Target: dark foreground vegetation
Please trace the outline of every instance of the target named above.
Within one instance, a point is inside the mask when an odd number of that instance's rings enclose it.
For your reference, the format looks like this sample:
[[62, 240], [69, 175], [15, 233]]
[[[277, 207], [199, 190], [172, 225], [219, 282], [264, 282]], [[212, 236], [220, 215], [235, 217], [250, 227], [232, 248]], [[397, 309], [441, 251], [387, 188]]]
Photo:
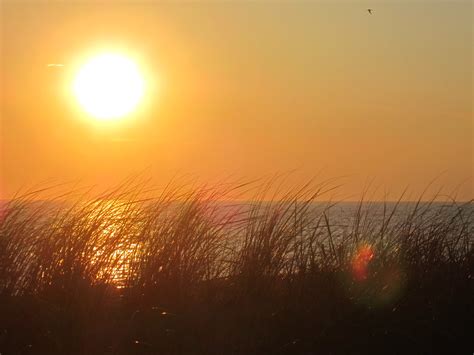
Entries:
[[146, 191], [145, 185], [130, 183], [95, 198], [76, 198], [74, 203], [61, 201], [74, 199], [74, 192], [53, 199], [49, 190], [26, 193], [4, 204], [0, 220], [0, 354], [361, 354], [374, 353], [395, 354], [472, 353], [474, 349], [473, 327], [474, 315], [474, 242], [471, 203], [438, 203], [432, 202], [375, 204], [363, 201], [354, 208], [351, 218], [343, 224], [336, 215], [337, 204], [313, 202], [328, 199], [329, 185], [309, 186], [283, 194], [271, 185], [260, 187], [251, 203], [225, 203], [241, 191], [250, 189], [250, 185], [189, 188], [173, 186], [157, 191]]

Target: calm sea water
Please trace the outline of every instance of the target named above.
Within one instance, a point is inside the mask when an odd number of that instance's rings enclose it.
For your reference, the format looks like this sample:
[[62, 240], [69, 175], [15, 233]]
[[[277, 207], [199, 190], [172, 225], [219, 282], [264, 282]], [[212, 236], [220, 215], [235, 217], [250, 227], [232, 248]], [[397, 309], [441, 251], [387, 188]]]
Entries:
[[[308, 208], [308, 215], [318, 218], [324, 214], [328, 217], [332, 224], [336, 225], [345, 226], [352, 224], [358, 219], [363, 220], [369, 219], [373, 222], [386, 220], [393, 211], [392, 221], [399, 222], [407, 219], [410, 215], [421, 216], [427, 219], [439, 217], [439, 218], [456, 215], [460, 213], [472, 219], [474, 211], [474, 203], [470, 201], [468, 202], [400, 202], [389, 202], [367, 201], [363, 203], [357, 202], [312, 202]], [[35, 202], [29, 202], [25, 205], [24, 212], [33, 211], [39, 211], [46, 216], [61, 209], [66, 210], [70, 208], [71, 204], [67, 202], [33, 201]], [[258, 204], [250, 201], [242, 202], [243, 201], [236, 202], [220, 201], [218, 202], [210, 202], [216, 206], [215, 213], [220, 214], [230, 213], [228, 211], [239, 211], [243, 214], [249, 211]], [[0, 200], [0, 217], [4, 214], [9, 207], [17, 205], [8, 200]], [[276, 208], [277, 203], [273, 202], [265, 202], [260, 204], [260, 211], [262, 212], [267, 209]], [[284, 206], [289, 206], [289, 213], [293, 212], [292, 208], [301, 209], [302, 203], [289, 202]], [[110, 204], [107, 208], [114, 209], [114, 202], [110, 202]], [[120, 207], [115, 209], [120, 212]], [[153, 203], [151, 203], [143, 206], [149, 206]], [[176, 202], [175, 206], [180, 204]]]

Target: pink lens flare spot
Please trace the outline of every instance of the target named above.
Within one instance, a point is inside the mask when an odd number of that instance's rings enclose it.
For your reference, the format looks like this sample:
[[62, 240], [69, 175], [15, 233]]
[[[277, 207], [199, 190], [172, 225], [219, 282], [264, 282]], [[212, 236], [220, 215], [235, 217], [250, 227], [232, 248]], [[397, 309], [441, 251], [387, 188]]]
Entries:
[[374, 251], [372, 247], [367, 244], [363, 244], [365, 245], [360, 246], [352, 259], [351, 267], [353, 276], [355, 280], [360, 281], [365, 281], [368, 277], [368, 267], [370, 263], [374, 256]]

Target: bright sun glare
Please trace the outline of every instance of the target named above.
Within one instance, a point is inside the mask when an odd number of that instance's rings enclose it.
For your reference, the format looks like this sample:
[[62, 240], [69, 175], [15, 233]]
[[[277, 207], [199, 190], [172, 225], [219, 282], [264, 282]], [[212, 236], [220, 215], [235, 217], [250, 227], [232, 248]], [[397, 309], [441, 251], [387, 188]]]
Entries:
[[114, 54], [103, 54], [92, 58], [81, 67], [74, 81], [73, 87], [75, 96], [84, 110], [94, 117], [101, 120], [112, 120], [120, 118], [132, 112], [137, 106], [144, 93], [144, 82], [142, 77], [136, 64], [125, 56]]

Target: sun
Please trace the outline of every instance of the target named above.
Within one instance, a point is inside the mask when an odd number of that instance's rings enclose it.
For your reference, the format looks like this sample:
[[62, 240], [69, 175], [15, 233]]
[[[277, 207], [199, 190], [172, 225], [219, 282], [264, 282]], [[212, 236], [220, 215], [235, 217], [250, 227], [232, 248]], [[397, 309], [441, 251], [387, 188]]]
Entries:
[[142, 98], [144, 93], [144, 80], [136, 64], [131, 60], [125, 56], [119, 54], [109, 53], [94, 56], [80, 68], [74, 80], [73, 87], [74, 94], [83, 109], [89, 114], [95, 118], [101, 120], [115, 120], [123, 117], [134, 111]]

